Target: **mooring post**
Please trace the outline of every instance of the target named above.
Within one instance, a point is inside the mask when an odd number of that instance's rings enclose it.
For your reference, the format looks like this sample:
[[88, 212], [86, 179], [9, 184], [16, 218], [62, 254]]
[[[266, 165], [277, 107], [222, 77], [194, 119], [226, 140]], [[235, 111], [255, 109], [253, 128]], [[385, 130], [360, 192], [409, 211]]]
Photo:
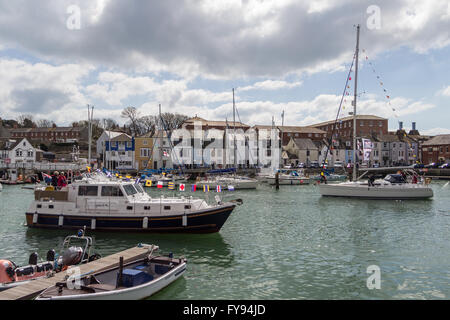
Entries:
[[119, 262], [119, 272], [117, 282], [116, 288], [117, 286], [117, 288], [122, 286], [123, 282], [123, 270], [124, 260], [123, 256], [121, 256]]
[[279, 172], [276, 172], [275, 177], [276, 190], [279, 190]]

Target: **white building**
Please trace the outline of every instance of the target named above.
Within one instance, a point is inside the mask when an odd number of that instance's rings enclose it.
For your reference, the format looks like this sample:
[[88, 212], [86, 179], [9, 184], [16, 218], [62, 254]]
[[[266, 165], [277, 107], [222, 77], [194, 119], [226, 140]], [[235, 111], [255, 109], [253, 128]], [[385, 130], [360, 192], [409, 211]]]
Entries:
[[138, 166], [135, 161], [135, 142], [134, 138], [125, 133], [120, 132], [104, 131], [97, 141], [97, 155], [99, 159], [103, 164], [104, 167], [110, 170], [129, 170], [136, 169]]
[[34, 148], [29, 141], [25, 138], [19, 140], [10, 140], [6, 141], [0, 151], [0, 164], [10, 164], [12, 165], [17, 164], [28, 163], [32, 163], [36, 162], [36, 158], [38, 149]]

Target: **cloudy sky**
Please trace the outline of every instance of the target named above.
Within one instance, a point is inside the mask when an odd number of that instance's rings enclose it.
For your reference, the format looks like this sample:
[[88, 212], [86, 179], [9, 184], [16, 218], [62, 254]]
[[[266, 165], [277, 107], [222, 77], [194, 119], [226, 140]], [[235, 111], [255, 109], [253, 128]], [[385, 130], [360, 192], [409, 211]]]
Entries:
[[415, 120], [420, 131], [427, 134], [450, 133], [450, 4], [447, 0], [401, 1], [321, 0], [312, 1], [292, 0], [167, 0], [162, 1], [76, 0], [0, 0], [0, 118], [15, 118], [21, 114], [33, 114], [34, 119], [50, 119], [61, 125], [88, 118], [86, 104], [95, 105], [95, 118], [111, 117], [121, 123], [120, 112], [124, 107], [134, 106], [144, 115], [156, 113], [160, 102], [164, 111], [196, 115], [213, 120], [232, 119], [232, 88], [236, 88], [236, 98], [240, 119], [249, 124], [270, 124], [272, 117], [281, 125], [281, 112], [285, 110], [285, 125], [306, 125], [335, 118], [343, 92], [345, 96], [343, 115], [349, 114], [354, 85], [351, 80], [345, 94], [344, 88], [355, 50], [356, 24], [361, 24], [358, 93], [358, 113], [373, 114], [389, 118], [390, 129], [396, 129], [400, 120], [408, 129]]

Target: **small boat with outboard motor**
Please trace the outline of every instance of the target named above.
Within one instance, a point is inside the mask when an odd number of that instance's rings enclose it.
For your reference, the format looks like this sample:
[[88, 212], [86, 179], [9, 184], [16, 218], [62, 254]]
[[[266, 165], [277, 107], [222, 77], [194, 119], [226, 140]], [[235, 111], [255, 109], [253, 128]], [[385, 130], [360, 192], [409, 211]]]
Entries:
[[187, 259], [183, 258], [174, 258], [172, 252], [168, 256], [158, 255], [153, 256], [153, 252], [159, 249], [157, 246], [151, 245], [148, 256], [128, 263], [123, 263], [123, 258], [119, 260], [119, 265], [110, 269], [98, 272], [87, 274], [76, 279], [75, 283], [61, 282], [45, 290], [37, 296], [36, 300], [138, 300], [146, 298], [166, 287], [182, 276], [186, 270]]
[[35, 189], [35, 198], [26, 213], [26, 219], [28, 227], [39, 228], [81, 228], [85, 226], [91, 230], [125, 231], [142, 232], [182, 232], [205, 233], [218, 232], [221, 228], [237, 205], [243, 203], [240, 199], [224, 202], [216, 195], [216, 204], [209, 204], [203, 199], [191, 197], [166, 197], [160, 194], [156, 198], [145, 192], [140, 184], [132, 181], [123, 181], [114, 177], [108, 177], [102, 173], [87, 173], [81, 180], [77, 180], [60, 190], [53, 190], [49, 187]]
[[58, 255], [54, 249], [49, 250], [46, 256], [46, 260], [39, 262], [39, 254], [35, 252], [30, 255], [28, 265], [24, 266], [17, 266], [12, 260], [0, 260], [0, 291], [16, 287], [28, 283], [33, 280], [49, 277], [54, 273], [66, 270], [70, 266], [78, 265], [99, 259], [101, 256], [95, 253], [91, 255], [91, 250], [93, 243], [92, 238], [85, 236], [83, 230], [79, 230], [78, 235], [70, 235], [65, 238], [61, 247], [61, 255]]

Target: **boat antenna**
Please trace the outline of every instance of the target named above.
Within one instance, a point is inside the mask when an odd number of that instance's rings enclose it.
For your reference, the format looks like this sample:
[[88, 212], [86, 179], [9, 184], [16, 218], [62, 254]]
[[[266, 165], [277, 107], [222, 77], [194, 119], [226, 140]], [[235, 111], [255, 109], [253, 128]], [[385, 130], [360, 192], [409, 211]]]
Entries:
[[353, 115], [353, 177], [352, 181], [356, 181], [357, 179], [356, 151], [357, 149], [356, 146], [356, 121], [357, 99], [357, 91], [358, 69], [358, 62], [359, 46], [359, 42], [360, 26], [358, 23], [357, 28], [356, 50], [355, 53], [355, 70], [354, 91], [354, 95], [353, 108], [354, 106]]

